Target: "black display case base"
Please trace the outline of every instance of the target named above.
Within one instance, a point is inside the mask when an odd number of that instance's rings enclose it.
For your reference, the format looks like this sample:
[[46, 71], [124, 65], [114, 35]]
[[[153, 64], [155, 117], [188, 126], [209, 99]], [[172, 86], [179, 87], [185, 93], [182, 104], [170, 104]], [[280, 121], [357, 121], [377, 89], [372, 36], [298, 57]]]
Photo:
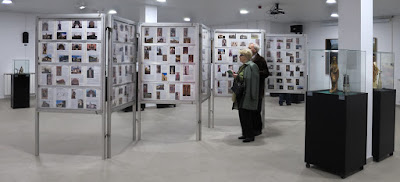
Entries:
[[[341, 173], [334, 174], [339, 176], [343, 179], [344, 179], [351, 175], [363, 170], [364, 168], [362, 165], [359, 169], [346, 174], [339, 174]], [[316, 168], [323, 171], [330, 172], [332, 171], [330, 171], [322, 168], [318, 168], [318, 166], [317, 166], [314, 167]], [[307, 163], [306, 164], [306, 168], [310, 168], [312, 167], [311, 164]]]
[[159, 108], [163, 108], [176, 107], [176, 104], [157, 104], [156, 107]]
[[[298, 104], [304, 101], [305, 95], [306, 94], [291, 94], [292, 103], [294, 103]], [[279, 93], [270, 93], [270, 97], [279, 97]]]
[[374, 161], [379, 162], [393, 155], [394, 149], [395, 143], [394, 145], [395, 139], [395, 110], [396, 106], [395, 102], [396, 98], [396, 90], [392, 89], [373, 89], [373, 123], [372, 146], [372, 153]]
[[11, 108], [15, 109], [20, 108], [29, 108], [30, 106], [30, 74], [15, 74], [11, 75]]
[[306, 167], [316, 166], [319, 169], [338, 175], [343, 178], [345, 178], [361, 170], [366, 163], [367, 124], [367, 93], [348, 93], [344, 94], [343, 92], [329, 93], [329, 89], [320, 91], [307, 92], [306, 101], [306, 126], [305, 149], [305, 157]]

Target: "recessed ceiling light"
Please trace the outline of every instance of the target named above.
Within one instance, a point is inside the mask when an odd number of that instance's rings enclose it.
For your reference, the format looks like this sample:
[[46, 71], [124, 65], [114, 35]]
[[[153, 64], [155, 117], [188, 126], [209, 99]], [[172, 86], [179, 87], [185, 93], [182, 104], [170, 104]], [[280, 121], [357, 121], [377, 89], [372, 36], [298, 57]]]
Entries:
[[187, 22], [190, 22], [191, 20], [191, 18], [187, 17], [186, 16], [183, 20]]
[[117, 14], [117, 11], [113, 9], [109, 10], [108, 14]]
[[82, 5], [78, 8], [82, 10], [86, 8], [86, 6]]
[[336, 3], [336, 0], [327, 0], [326, 3], [328, 4], [332, 4]]
[[12, 4], [13, 3], [12, 0], [2, 0], [2, 4]]
[[331, 16], [331, 17], [335, 17], [336, 18], [340, 16], [336, 13], [332, 13]]
[[166, 0], [157, 0], [157, 2], [166, 2]]
[[248, 10], [242, 9], [241, 11], [240, 9], [240, 14], [248, 14], [250, 12]]

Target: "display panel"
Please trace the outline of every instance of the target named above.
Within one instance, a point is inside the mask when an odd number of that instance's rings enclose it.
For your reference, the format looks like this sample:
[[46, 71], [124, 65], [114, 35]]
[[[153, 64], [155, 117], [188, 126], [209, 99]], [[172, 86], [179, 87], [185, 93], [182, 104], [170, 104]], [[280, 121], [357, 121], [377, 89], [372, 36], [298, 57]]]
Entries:
[[235, 29], [229, 30], [218, 29], [214, 31], [214, 71], [214, 92], [215, 96], [228, 96], [232, 95], [231, 88], [233, 84], [233, 76], [231, 76], [226, 72], [231, 69], [233, 72], [237, 72], [242, 64], [239, 59], [239, 50], [248, 48], [249, 44], [252, 43], [258, 44], [260, 46], [260, 50], [259, 54], [264, 57], [264, 31], [260, 30], [233, 30]]
[[364, 51], [346, 50], [331, 51], [329, 50], [309, 50], [308, 77], [308, 87], [307, 91], [319, 91], [328, 94], [334, 94], [339, 95], [363, 92], [365, 92], [365, 78], [366, 80], [365, 65], [366, 55]]
[[266, 35], [266, 59], [270, 74], [270, 75], [266, 80], [266, 92], [273, 93], [305, 93], [306, 89], [306, 66], [307, 56], [306, 41], [307, 43], [306, 35], [292, 35], [289, 34], [285, 35]]
[[212, 64], [211, 49], [211, 32], [208, 28], [203, 26], [202, 31], [202, 50], [201, 54], [202, 61], [202, 65], [201, 69], [202, 73], [201, 86], [202, 100], [209, 98], [211, 94], [210, 92], [211, 90], [211, 68]]
[[112, 87], [110, 92], [111, 94], [111, 106], [114, 110], [118, 108], [118, 109], [122, 109], [126, 107], [131, 106], [135, 100], [136, 86], [136, 52], [137, 48], [136, 33], [136, 26], [133, 22], [117, 17], [111, 16], [112, 31], [111, 44], [111, 53], [112, 57], [109, 63], [110, 82]]
[[101, 111], [103, 102], [103, 89], [104, 71], [104, 62], [102, 42], [104, 31], [103, 32], [104, 21], [101, 15], [96, 18], [39, 18], [37, 22], [38, 35], [37, 42], [37, 79], [38, 107], [40, 111], [52, 110], [56, 110], [64, 112], [86, 112]]
[[140, 87], [141, 93], [139, 93], [142, 101], [155, 102], [161, 102], [171, 101], [171, 103], [182, 101], [195, 101], [197, 90], [199, 83], [199, 66], [201, 65], [199, 61], [199, 26], [191, 24], [158, 24], [146, 25], [146, 24], [141, 27], [142, 40], [140, 49], [141, 53], [141, 60], [139, 70], [141, 82]]

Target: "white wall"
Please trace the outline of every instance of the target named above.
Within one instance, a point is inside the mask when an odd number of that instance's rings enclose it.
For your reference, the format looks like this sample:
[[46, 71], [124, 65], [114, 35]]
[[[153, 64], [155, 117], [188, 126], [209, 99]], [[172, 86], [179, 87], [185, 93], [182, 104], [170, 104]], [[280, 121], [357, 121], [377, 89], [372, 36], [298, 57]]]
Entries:
[[[0, 53], [1, 57], [0, 62], [0, 99], [4, 97], [4, 73], [9, 73], [13, 72], [13, 59], [30, 59], [30, 72], [34, 72], [35, 68], [34, 60], [35, 48], [35, 23], [36, 19], [35, 15], [29, 14], [24, 14], [10, 13], [0, 12], [0, 23], [3, 25], [0, 29], [0, 38], [1, 42], [0, 47]], [[22, 33], [26, 31], [29, 33], [29, 42], [26, 47], [22, 42]]]
[[230, 24], [221, 25], [213, 26], [209, 26], [213, 29], [262, 29], [266, 31], [266, 33], [275, 34], [289, 34], [290, 32], [290, 25], [294, 25], [293, 24], [285, 23], [279, 23], [267, 21], [249, 21], [247, 22], [236, 23]]
[[[395, 58], [395, 89], [397, 90], [396, 103], [400, 106], [400, 44], [395, 43], [400, 41], [400, 16], [396, 16], [391, 20], [378, 20], [374, 22], [374, 35], [377, 39], [378, 45], [378, 52], [394, 52]], [[338, 28], [337, 23], [330, 23], [313, 22], [304, 24], [304, 33], [308, 35], [308, 49], [325, 49], [325, 39], [338, 39]]]
[[311, 22], [313, 23], [308, 23], [304, 25], [303, 30], [304, 28], [304, 34], [307, 34], [308, 43], [307, 48], [310, 49], [325, 49], [325, 39], [337, 39], [338, 37], [338, 26], [336, 25], [332, 25], [325, 23], [315, 22]]
[[[308, 35], [308, 49], [325, 49], [325, 39], [338, 39], [338, 27], [337, 23], [312, 22], [304, 24], [304, 33]], [[374, 37], [376, 37], [378, 41], [378, 52], [392, 52], [392, 22], [388, 21], [385, 22], [380, 22], [374, 23]]]
[[400, 104], [400, 43], [399, 45], [400, 39], [400, 17], [398, 16], [393, 18], [393, 51], [395, 54], [395, 61], [396, 59], [395, 66], [395, 87], [397, 91], [396, 98], [397, 101], [396, 102], [399, 106]]

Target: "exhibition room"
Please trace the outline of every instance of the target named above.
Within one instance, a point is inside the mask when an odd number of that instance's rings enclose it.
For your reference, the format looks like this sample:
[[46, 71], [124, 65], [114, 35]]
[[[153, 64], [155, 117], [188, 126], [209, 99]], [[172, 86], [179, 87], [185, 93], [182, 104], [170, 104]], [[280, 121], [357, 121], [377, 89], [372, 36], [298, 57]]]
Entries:
[[398, 181], [400, 164], [400, 120], [397, 116], [400, 112], [400, 1], [396, 0], [131, 0], [0, 0], [0, 56], [0, 181], [219, 181]]

